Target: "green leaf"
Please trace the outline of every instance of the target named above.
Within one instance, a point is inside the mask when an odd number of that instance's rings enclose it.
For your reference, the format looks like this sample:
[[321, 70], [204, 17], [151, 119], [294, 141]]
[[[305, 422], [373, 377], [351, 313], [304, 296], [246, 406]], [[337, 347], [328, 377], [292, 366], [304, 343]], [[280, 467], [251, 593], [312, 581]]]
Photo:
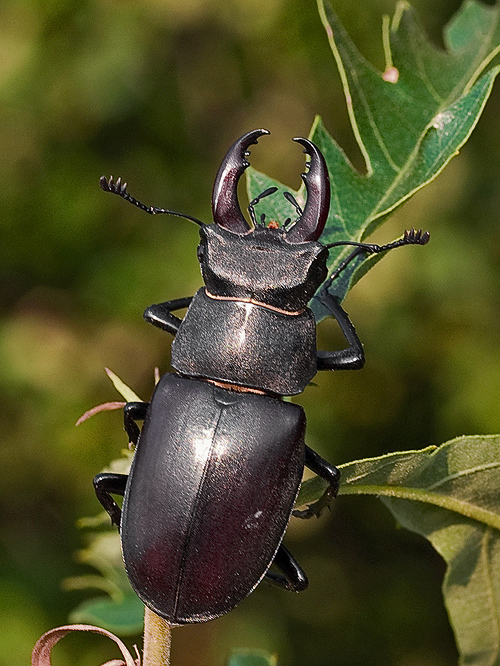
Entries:
[[249, 650], [237, 649], [232, 652], [226, 666], [277, 666], [278, 661], [276, 655], [272, 655], [264, 651], [258, 650]]
[[340, 494], [368, 494], [419, 501], [435, 505], [500, 530], [500, 436], [457, 438], [438, 447], [429, 447], [422, 450], [386, 454], [380, 457], [357, 461], [342, 466], [342, 481]]
[[[319, 117], [315, 121], [309, 137], [325, 155], [331, 176], [332, 198], [328, 222], [321, 240], [325, 243], [341, 240], [364, 240], [403, 202], [436, 177], [466, 141], [478, 121], [499, 70], [500, 24], [500, 8], [487, 6], [471, 0], [465, 3], [446, 28], [444, 36], [446, 52], [429, 42], [409, 5], [405, 2], [398, 3], [392, 24], [387, 19], [383, 25], [383, 39], [386, 56], [385, 74], [378, 71], [360, 55], [329, 5], [318, 0], [320, 13], [341, 77], [352, 127], [366, 164], [366, 174], [360, 174], [355, 170], [342, 150], [328, 133]], [[372, 257], [363, 267], [364, 257], [358, 256], [333, 283], [331, 290], [342, 300], [350, 288], [379, 257]], [[278, 193], [259, 204], [259, 213], [283, 221], [283, 215], [293, 217], [293, 207], [272, 201], [283, 197]], [[286, 187], [250, 169], [248, 175], [249, 196], [253, 198], [266, 187], [274, 185], [282, 192]], [[346, 247], [330, 250], [329, 268], [332, 272], [353, 250]], [[316, 300], [312, 306], [318, 320], [325, 314]], [[303, 188], [294, 195], [303, 203]]]
[[[341, 495], [364, 494], [379, 496], [403, 526], [426, 537], [443, 557], [448, 565], [443, 587], [444, 598], [461, 656], [460, 663], [477, 666], [500, 665], [500, 436], [458, 438], [438, 447], [429, 447], [423, 450], [387, 454], [380, 457], [357, 461], [341, 466]], [[319, 498], [327, 485], [313, 478], [315, 493], [310, 493], [307, 502]]]
[[448, 564], [443, 584], [443, 594], [460, 655], [460, 664], [472, 666], [498, 666], [500, 661], [500, 534], [497, 530], [483, 523], [457, 515], [447, 510], [407, 501], [383, 498], [400, 523], [406, 528], [427, 538]]

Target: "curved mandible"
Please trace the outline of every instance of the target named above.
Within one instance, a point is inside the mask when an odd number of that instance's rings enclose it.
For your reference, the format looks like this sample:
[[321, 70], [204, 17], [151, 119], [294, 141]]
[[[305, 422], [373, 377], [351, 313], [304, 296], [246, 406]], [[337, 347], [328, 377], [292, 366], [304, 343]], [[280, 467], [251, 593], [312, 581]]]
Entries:
[[212, 199], [212, 210], [215, 223], [233, 232], [243, 234], [251, 228], [242, 213], [239, 205], [237, 193], [237, 186], [241, 176], [250, 163], [246, 159], [248, 146], [257, 143], [259, 136], [271, 133], [265, 129], [257, 129], [247, 133], [235, 142], [228, 151], [219, 169], [214, 185]]
[[316, 145], [307, 139], [298, 137], [293, 139], [304, 147], [304, 152], [311, 158], [307, 172], [301, 175], [306, 187], [307, 200], [302, 214], [287, 234], [287, 240], [292, 243], [297, 243], [318, 240], [322, 233], [328, 216], [330, 203], [330, 184], [328, 170], [324, 157]]

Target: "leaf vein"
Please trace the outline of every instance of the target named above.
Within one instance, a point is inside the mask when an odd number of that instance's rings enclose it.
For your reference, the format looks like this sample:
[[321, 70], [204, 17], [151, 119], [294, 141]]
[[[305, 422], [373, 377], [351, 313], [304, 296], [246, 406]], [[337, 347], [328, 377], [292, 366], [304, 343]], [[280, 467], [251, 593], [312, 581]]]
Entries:
[[496, 461], [488, 464], [480, 465], [457, 472], [444, 477], [435, 483], [428, 487], [429, 491], [435, 489], [448, 482], [465, 476], [483, 471], [500, 468], [500, 461]]
[[432, 84], [428, 76], [419, 48], [413, 48], [414, 57], [417, 63], [417, 67], [420, 77], [425, 85], [431, 96], [436, 102], [439, 106], [444, 103], [444, 98], [440, 95]]
[[495, 529], [500, 530], [500, 515], [492, 511], [479, 506], [470, 502], [433, 492], [429, 492], [424, 488], [420, 488], [372, 485], [361, 486], [347, 485], [342, 485], [339, 494], [365, 494], [391, 497], [399, 499], [406, 499], [435, 505], [459, 514], [490, 526]]

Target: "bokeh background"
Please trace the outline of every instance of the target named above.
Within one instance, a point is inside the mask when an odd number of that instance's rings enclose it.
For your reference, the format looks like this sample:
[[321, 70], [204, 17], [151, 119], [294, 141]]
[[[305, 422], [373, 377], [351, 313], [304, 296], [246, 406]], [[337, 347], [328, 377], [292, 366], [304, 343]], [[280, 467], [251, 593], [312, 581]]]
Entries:
[[[221, 158], [236, 137], [261, 125], [274, 132], [253, 150], [252, 164], [297, 189], [304, 156], [289, 139], [307, 134], [317, 112], [360, 170], [364, 167], [349, 126], [339, 77], [313, 0], [3, 0], [0, 13], [0, 665], [27, 665], [32, 646], [42, 631], [67, 622], [68, 612], [88, 595], [61, 590], [62, 578], [91, 572], [74, 560], [74, 552], [84, 544], [76, 519], [99, 512], [90, 481], [126, 445], [119, 413], [103, 414], [75, 429], [75, 420], [92, 405], [118, 397], [102, 369], [108, 365], [147, 400], [153, 388], [153, 366], [168, 371], [170, 336], [143, 323], [141, 313], [149, 304], [194, 293], [199, 286], [196, 226], [177, 218], [151, 218], [97, 188], [99, 175], [126, 176], [131, 191], [148, 203], [167, 206], [209, 221], [211, 186]], [[500, 432], [500, 250], [499, 237], [500, 181], [500, 94], [498, 83], [471, 140], [433, 184], [413, 198], [376, 235], [389, 241], [411, 226], [430, 229], [433, 241], [426, 247], [395, 251], [355, 287], [345, 304], [365, 345], [367, 364], [363, 372], [320, 375], [298, 400], [307, 409], [309, 445], [335, 463], [443, 442], [458, 435]], [[260, 648], [279, 654], [279, 663], [288, 666], [452, 666], [458, 658], [439, 591], [445, 565], [424, 540], [395, 527], [394, 520], [375, 498], [349, 498], [338, 500], [330, 517], [290, 526], [286, 541], [310, 576], [310, 590], [298, 596], [261, 586], [230, 615], [208, 624], [174, 630], [174, 666], [221, 666], [232, 647]], [[334, 0], [333, 5], [364, 56], [382, 69], [381, 17], [394, 12], [394, 0]], [[117, 654], [103, 639], [68, 637], [55, 650], [55, 664], [93, 666]], [[414, 0], [413, 4], [435, 43], [442, 44], [442, 27], [459, 6], [459, 0]], [[321, 325], [321, 347], [330, 348], [344, 344], [332, 322]]]

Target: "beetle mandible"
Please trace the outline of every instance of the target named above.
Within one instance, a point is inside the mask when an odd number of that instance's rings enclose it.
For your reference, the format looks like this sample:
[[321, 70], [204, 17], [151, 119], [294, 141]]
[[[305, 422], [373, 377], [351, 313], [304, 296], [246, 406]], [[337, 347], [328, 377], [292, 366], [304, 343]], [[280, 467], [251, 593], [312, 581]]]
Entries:
[[[171, 363], [175, 371], [162, 376], [149, 403], [128, 403], [124, 409], [124, 427], [136, 450], [129, 476], [103, 472], [93, 479], [97, 497], [120, 530], [124, 562], [132, 587], [148, 607], [174, 625], [210, 620], [229, 611], [247, 596], [263, 578], [288, 590], [301, 591], [308, 586], [307, 576], [282, 542], [306, 466], [329, 483], [323, 498], [297, 516], [310, 518], [338, 494], [339, 471], [304, 444], [305, 416], [302, 407], [282, 400], [282, 396], [300, 394], [318, 370], [358, 369], [364, 365], [363, 347], [348, 316], [327, 286], [359, 252], [379, 252], [405, 244], [426, 244], [429, 234], [411, 230], [400, 240], [385, 246], [348, 242], [323, 245], [319, 241], [330, 209], [330, 186], [327, 165], [319, 149], [306, 138], [295, 138], [311, 159], [302, 177], [308, 194], [303, 211], [288, 194], [298, 213], [298, 220], [281, 225], [255, 223], [254, 206], [261, 198], [275, 192], [275, 187], [265, 191], [248, 206], [255, 226], [249, 226], [238, 204], [237, 184], [248, 164], [248, 149], [269, 131], [260, 128], [243, 135], [228, 151], [217, 174], [212, 196], [213, 225], [182, 214], [200, 225], [198, 253], [204, 285], [194, 296], [152, 305], [144, 313], [145, 320], [174, 335]], [[327, 276], [328, 248], [340, 244], [357, 246], [316, 296], [338, 323], [349, 346], [341, 351], [316, 351], [316, 320], [307, 305]], [[101, 178], [101, 188], [116, 193], [149, 213], [179, 213], [143, 205], [128, 193], [124, 182]], [[125, 496], [121, 510], [111, 494]], [[182, 321], [172, 312], [188, 307]], [[272, 563], [280, 572], [268, 571]], [[145, 421], [140, 431], [137, 421]]]

